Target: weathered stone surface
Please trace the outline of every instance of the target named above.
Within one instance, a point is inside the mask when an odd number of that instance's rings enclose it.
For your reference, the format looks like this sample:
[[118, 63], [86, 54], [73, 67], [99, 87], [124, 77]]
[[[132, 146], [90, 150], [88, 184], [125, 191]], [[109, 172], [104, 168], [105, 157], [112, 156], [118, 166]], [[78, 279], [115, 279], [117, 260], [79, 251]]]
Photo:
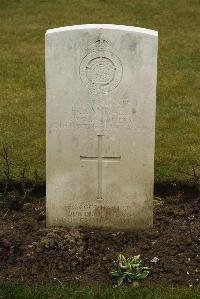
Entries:
[[111, 25], [80, 25], [48, 30], [46, 34], [46, 86], [47, 108], [47, 225], [76, 227], [80, 226], [103, 227], [108, 227], [120, 229], [131, 229], [151, 227], [153, 222], [152, 196], [153, 192], [155, 121], [156, 94], [157, 52], [157, 32], [151, 30], [127, 26]]

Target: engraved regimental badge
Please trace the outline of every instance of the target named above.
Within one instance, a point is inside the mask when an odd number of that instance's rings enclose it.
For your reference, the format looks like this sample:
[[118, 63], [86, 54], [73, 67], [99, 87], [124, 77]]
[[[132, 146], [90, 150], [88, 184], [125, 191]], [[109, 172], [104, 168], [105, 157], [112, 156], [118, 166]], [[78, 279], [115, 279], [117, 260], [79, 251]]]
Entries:
[[119, 58], [114, 54], [108, 41], [100, 39], [90, 46], [88, 50], [88, 54], [83, 58], [80, 64], [80, 71], [79, 69], [81, 79], [91, 93], [96, 94], [104, 94], [108, 93], [118, 86], [121, 80], [123, 71], [121, 62]]

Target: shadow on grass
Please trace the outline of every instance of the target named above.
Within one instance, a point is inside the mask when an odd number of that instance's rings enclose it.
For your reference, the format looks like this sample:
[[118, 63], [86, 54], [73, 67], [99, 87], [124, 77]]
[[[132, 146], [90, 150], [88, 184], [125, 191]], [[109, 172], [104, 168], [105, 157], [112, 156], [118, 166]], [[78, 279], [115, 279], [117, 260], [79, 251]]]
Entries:
[[[165, 182], [159, 182], [155, 183], [154, 188], [154, 192], [155, 196], [159, 196], [164, 198], [167, 197], [175, 197], [181, 194], [182, 198], [188, 199], [193, 198], [197, 198], [200, 194], [200, 192], [199, 187], [192, 184], [185, 182], [177, 181], [167, 181]], [[33, 189], [31, 193], [31, 197], [40, 198], [44, 198], [46, 194], [46, 183], [45, 181], [41, 181], [37, 183], [37, 184]], [[8, 191], [13, 191], [13, 189], [19, 191], [19, 193], [22, 193], [22, 182], [18, 181], [13, 181], [11, 182], [13, 183], [8, 185]], [[0, 193], [3, 193], [5, 188], [5, 183], [4, 181], [0, 181]], [[24, 184], [26, 184], [26, 188], [30, 188], [34, 185], [32, 181], [28, 181]]]

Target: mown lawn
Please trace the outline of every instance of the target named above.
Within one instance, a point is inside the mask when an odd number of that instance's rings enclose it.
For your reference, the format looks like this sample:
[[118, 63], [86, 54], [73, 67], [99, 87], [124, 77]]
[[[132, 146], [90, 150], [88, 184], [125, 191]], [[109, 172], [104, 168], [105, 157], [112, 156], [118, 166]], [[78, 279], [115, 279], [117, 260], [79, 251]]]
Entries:
[[192, 164], [198, 164], [200, 159], [200, 108], [199, 99], [200, 91], [198, 78], [200, 67], [198, 35], [200, 22], [200, 0], [150, 0], [36, 0], [0, 0], [1, 43], [0, 54], [0, 80], [1, 84], [0, 93], [0, 147], [4, 145], [11, 150], [10, 156], [14, 163], [14, 176], [19, 178], [19, 172], [24, 166], [31, 171], [37, 168], [41, 176], [45, 180], [45, 86], [44, 63], [44, 34], [47, 29], [57, 27], [76, 24], [95, 23], [109, 23], [131, 25], [158, 30], [159, 34], [158, 78], [157, 99], [156, 145], [155, 168], [155, 178], [157, 182], [175, 179], [185, 180], [189, 177], [184, 172], [191, 172]]
[[143, 299], [147, 298], [150, 299], [195, 299], [200, 298], [200, 288], [186, 289], [179, 289], [167, 287], [161, 287], [143, 288], [135, 289], [131, 287], [127, 288], [123, 288], [101, 287], [97, 288], [97, 287], [90, 288], [88, 287], [82, 288], [75, 286], [64, 286], [42, 285], [44, 286], [20, 287], [9, 286], [0, 288], [0, 298], [9, 299], [74, 299], [82, 299], [80, 298], [89, 299], [134, 299], [132, 298]]

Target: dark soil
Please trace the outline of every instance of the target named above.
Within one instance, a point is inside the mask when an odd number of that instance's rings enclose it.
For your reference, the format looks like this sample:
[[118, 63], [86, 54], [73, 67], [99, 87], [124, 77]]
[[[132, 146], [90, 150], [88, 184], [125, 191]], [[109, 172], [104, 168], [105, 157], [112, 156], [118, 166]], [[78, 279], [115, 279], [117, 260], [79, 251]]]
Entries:
[[176, 285], [192, 285], [199, 284], [200, 278], [200, 199], [183, 199], [181, 197], [155, 202], [154, 227], [148, 231], [127, 232], [102, 230], [70, 229], [45, 229], [45, 207], [44, 202], [36, 203], [27, 203], [14, 210], [5, 205], [1, 204], [0, 211], [0, 284], [4, 283], [25, 284], [48, 282], [79, 282], [88, 285], [95, 283], [112, 283], [110, 272], [115, 267], [113, 263], [121, 253], [127, 256], [140, 254], [144, 265], [150, 267], [150, 275], [142, 284], [147, 285], [154, 283], [166, 283]]

